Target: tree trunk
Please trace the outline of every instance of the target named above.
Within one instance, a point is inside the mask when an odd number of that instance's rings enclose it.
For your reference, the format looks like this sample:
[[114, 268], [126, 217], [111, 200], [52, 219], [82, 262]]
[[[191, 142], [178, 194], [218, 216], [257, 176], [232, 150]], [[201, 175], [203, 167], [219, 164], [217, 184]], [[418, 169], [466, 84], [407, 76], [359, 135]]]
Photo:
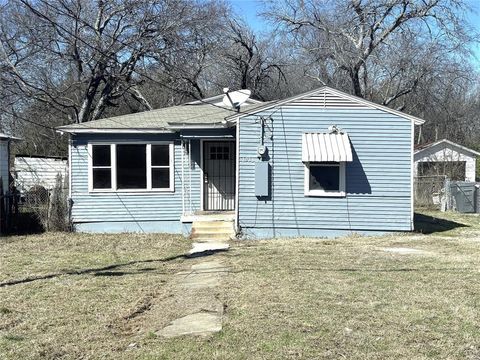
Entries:
[[359, 72], [360, 72], [360, 67], [356, 64], [354, 67], [350, 69], [349, 74], [352, 81], [353, 91], [354, 89], [354, 95], [359, 97], [364, 98], [364, 95], [362, 90]]

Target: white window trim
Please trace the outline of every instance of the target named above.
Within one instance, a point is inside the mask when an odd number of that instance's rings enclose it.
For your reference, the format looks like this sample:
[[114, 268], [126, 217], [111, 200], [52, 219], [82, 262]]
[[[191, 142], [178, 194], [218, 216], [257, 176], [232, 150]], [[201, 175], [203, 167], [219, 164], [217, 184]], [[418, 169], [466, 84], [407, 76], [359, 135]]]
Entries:
[[[175, 192], [175, 176], [174, 141], [155, 141], [153, 142], [89, 142], [87, 146], [88, 156], [88, 187], [90, 193], [135, 193], [170, 192]], [[146, 145], [146, 155], [147, 187], [144, 189], [117, 189], [116, 148], [117, 145], [132, 145], [130, 144]], [[110, 145], [111, 163], [110, 167], [102, 167], [104, 168], [111, 168], [111, 189], [93, 189], [93, 161], [92, 157], [93, 151], [93, 145]], [[169, 166], [151, 166], [151, 145], [169, 145]], [[170, 184], [170, 188], [152, 188], [152, 168], [169, 168]], [[97, 168], [103, 168], [101, 167], [94, 167]]]
[[304, 196], [331, 197], [346, 197], [346, 191], [345, 166], [345, 162], [339, 162], [339, 189], [338, 191], [314, 190], [310, 190], [310, 165], [319, 166], [330, 166], [333, 164], [321, 163], [314, 163], [304, 162]]

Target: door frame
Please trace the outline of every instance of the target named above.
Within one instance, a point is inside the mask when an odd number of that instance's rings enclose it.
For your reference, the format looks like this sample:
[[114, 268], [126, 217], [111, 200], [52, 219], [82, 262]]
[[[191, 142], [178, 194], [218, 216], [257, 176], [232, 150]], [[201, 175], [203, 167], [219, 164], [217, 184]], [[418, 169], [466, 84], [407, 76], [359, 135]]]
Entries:
[[[205, 208], [204, 199], [205, 199], [204, 192], [204, 163], [205, 165], [204, 156], [204, 142], [236, 142], [236, 139], [224, 138], [220, 139], [200, 139], [200, 171], [201, 175], [200, 180], [201, 181], [200, 188], [200, 210], [205, 212]], [[236, 211], [236, 205], [237, 189], [236, 187], [237, 175], [236, 171], [234, 173], [235, 178], [234, 181], [235, 194], [234, 207], [235, 207], [234, 211]], [[236, 170], [237, 165], [237, 155], [236, 153], [234, 158], [235, 164], [235, 168]], [[235, 147], [234, 146], [236, 152], [236, 145]]]

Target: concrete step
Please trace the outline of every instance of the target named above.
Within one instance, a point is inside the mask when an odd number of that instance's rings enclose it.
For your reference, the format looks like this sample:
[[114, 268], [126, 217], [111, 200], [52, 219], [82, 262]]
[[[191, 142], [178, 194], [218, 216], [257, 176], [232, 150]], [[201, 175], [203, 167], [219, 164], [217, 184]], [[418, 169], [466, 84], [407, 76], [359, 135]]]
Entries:
[[209, 229], [213, 228], [226, 229], [234, 229], [234, 222], [232, 221], [194, 221], [192, 224], [192, 228], [204, 228]]
[[235, 235], [232, 231], [232, 233], [227, 233], [205, 232], [197, 233], [199, 232], [194, 232], [190, 235], [190, 239], [197, 241], [210, 241], [217, 240], [215, 241], [222, 240], [229, 240], [234, 239]]
[[209, 226], [205, 226], [203, 225], [199, 226], [195, 224], [192, 224], [192, 230], [198, 231], [211, 232], [234, 232], [234, 226], [232, 225], [227, 225]]
[[234, 221], [231, 219], [225, 220], [201, 218], [192, 222], [192, 228], [190, 236], [190, 239], [199, 242], [227, 241], [235, 238], [236, 235], [234, 225]]
[[208, 230], [204, 229], [192, 229], [191, 234], [191, 236], [195, 235], [198, 236], [203, 235], [208, 236], [212, 236], [216, 235], [221, 236], [232, 238], [236, 235], [234, 231], [230, 230], [227, 231], [215, 229]]

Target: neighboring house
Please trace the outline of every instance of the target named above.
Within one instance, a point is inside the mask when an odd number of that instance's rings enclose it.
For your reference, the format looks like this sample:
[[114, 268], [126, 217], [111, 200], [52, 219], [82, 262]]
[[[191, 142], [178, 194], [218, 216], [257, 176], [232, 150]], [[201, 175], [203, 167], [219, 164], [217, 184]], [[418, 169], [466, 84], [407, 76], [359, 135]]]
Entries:
[[34, 188], [40, 186], [48, 190], [54, 188], [58, 174], [62, 174], [62, 179], [66, 179], [67, 175], [68, 164], [66, 158], [58, 157], [33, 156], [27, 155], [16, 155], [14, 163], [15, 179], [15, 183], [18, 190], [25, 192]]
[[9, 191], [10, 164], [10, 145], [12, 141], [16, 141], [21, 139], [2, 133], [0, 133], [0, 176], [2, 183], [3, 191], [5, 192]]
[[247, 102], [238, 112], [214, 103], [210, 100], [60, 127], [59, 131], [71, 133], [70, 156], [72, 219], [78, 231], [110, 232], [127, 231], [170, 232], [177, 233], [190, 231], [192, 221], [214, 219], [221, 214], [230, 215], [237, 231], [243, 236], [253, 238], [292, 236], [335, 236], [353, 232], [364, 233], [380, 233], [390, 231], [409, 231], [413, 229], [413, 145], [414, 125], [423, 124], [423, 120], [327, 87], [282, 100], [262, 103], [254, 101]]
[[462, 146], [446, 139], [423, 145], [416, 146], [414, 155], [415, 167], [415, 176], [429, 176], [444, 175], [448, 177], [452, 180], [474, 182], [476, 179], [476, 157], [480, 156], [480, 152]]

